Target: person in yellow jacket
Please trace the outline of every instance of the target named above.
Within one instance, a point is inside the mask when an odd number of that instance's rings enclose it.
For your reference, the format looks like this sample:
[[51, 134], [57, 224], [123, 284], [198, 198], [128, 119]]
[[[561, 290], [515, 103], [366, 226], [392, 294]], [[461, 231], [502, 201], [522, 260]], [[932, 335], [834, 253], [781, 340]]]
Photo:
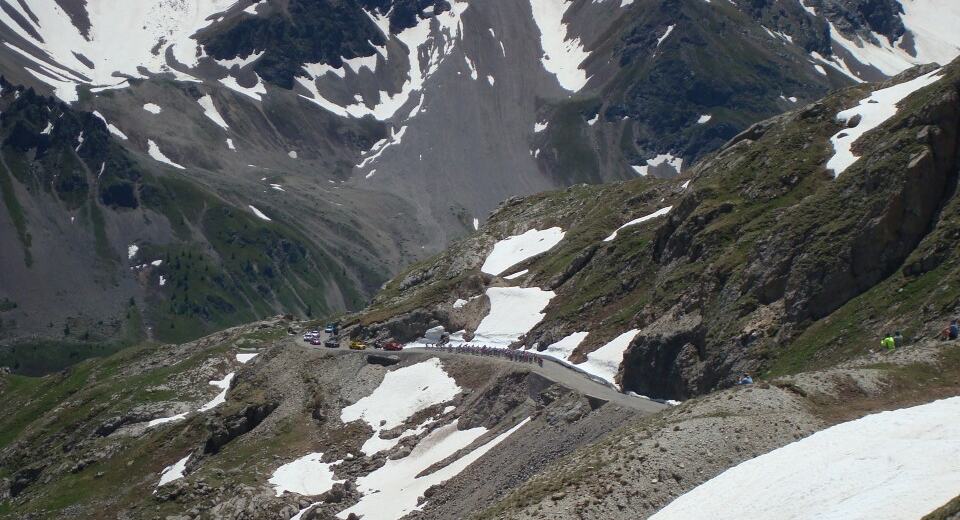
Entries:
[[890, 351], [894, 351], [895, 349], [896, 343], [892, 335], [888, 333], [881, 341], [881, 347], [883, 347]]

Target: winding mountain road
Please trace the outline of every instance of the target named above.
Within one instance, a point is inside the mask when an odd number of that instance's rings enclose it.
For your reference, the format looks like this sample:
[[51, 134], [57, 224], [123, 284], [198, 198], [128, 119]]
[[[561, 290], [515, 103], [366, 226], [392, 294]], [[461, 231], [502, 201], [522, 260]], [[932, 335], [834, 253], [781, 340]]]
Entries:
[[[534, 363], [521, 363], [498, 357], [482, 357], [464, 352], [437, 350], [414, 347], [394, 352], [387, 352], [370, 348], [363, 350], [353, 350], [343, 347], [335, 349], [312, 345], [297, 337], [291, 337], [290, 341], [304, 348], [319, 349], [332, 354], [347, 355], [367, 355], [371, 354], [396, 355], [402, 359], [436, 357], [441, 359], [448, 358], [472, 358], [478, 362], [499, 363], [535, 373], [555, 383], [586, 396], [602, 400], [643, 413], [654, 413], [667, 409], [668, 405], [644, 398], [627, 395], [608, 384], [600, 382], [589, 376], [548, 357], [543, 357], [544, 362], [542, 367]], [[326, 334], [322, 334], [322, 339], [326, 341]]]

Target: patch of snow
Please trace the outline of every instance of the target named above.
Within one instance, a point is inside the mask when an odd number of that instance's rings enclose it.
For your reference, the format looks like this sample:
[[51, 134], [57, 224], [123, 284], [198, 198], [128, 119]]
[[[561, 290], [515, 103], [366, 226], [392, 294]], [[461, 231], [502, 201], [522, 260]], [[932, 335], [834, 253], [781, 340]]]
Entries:
[[162, 287], [166, 284], [166, 278], [162, 275], [160, 275], [159, 278], [159, 286]]
[[226, 402], [226, 395], [235, 373], [231, 372], [224, 377], [223, 379], [210, 381], [209, 384], [221, 389], [221, 392], [213, 399], [197, 410], [199, 412], [206, 412]]
[[178, 169], [185, 169], [185, 167], [174, 162], [164, 155], [159, 148], [156, 143], [152, 140], [148, 140], [148, 153], [150, 157], [157, 161], [168, 165]]
[[788, 445], [740, 464], [684, 494], [653, 516], [652, 520], [668, 520], [693, 518], [740, 519], [744, 511], [730, 504], [748, 504], [751, 518], [799, 519], [818, 518], [891, 520], [923, 517], [955, 497], [960, 486], [960, 424], [955, 419], [960, 413], [960, 396], [914, 407], [878, 413], [831, 427]]
[[476, 80], [478, 79], [478, 73], [476, 68], [474, 64], [470, 58], [464, 52], [464, 57], [467, 65], [470, 71], [471, 79]]
[[272, 219], [270, 218], [257, 208], [251, 205], [247, 205], [255, 215], [256, 216], [261, 219], [265, 221], [272, 221]]
[[495, 78], [491, 75], [487, 75], [487, 80], [490, 85], [493, 86], [495, 85]]
[[813, 64], [813, 65], [816, 70], [816, 71], [825, 76], [827, 75], [827, 73], [825, 69], [819, 64]]
[[468, 300], [458, 299], [454, 302], [453, 307], [454, 309], [458, 309], [463, 307], [468, 304]]
[[229, 126], [215, 107], [212, 97], [209, 94], [202, 97], [198, 100], [198, 103], [204, 111], [204, 115], [216, 124], [225, 130], [229, 130]]
[[148, 422], [147, 428], [151, 428], [155, 426], [172, 422], [177, 422], [186, 418], [187, 414], [186, 412], [169, 417], [155, 419]]
[[132, 244], [128, 246], [128, 259], [133, 259], [136, 255], [139, 250], [139, 248], [136, 244]]
[[639, 165], [631, 165], [631, 168], [640, 176], [647, 176], [648, 174], [648, 170], [649, 166], [647, 165], [637, 166]]
[[165, 468], [161, 473], [159, 482], [157, 486], [158, 488], [173, 481], [183, 478], [187, 463], [190, 458], [190, 454], [172, 465]]
[[611, 234], [611, 235], [604, 239], [604, 242], [611, 242], [618, 236], [618, 232], [625, 228], [637, 225], [644, 222], [667, 214], [672, 208], [672, 206], [667, 206], [652, 213], [633, 220], [626, 223], [621, 226]]
[[639, 329], [633, 329], [618, 336], [605, 345], [594, 351], [589, 353], [585, 362], [576, 365], [576, 367], [588, 373], [605, 380], [611, 384], [615, 384], [614, 379], [623, 361], [623, 356], [626, 349], [635, 336], [639, 333]]
[[686, 189], [690, 185], [691, 181], [692, 180], [687, 180], [681, 185], [681, 189]]
[[546, 122], [542, 123], [538, 122], [535, 122], [534, 129], [534, 133], [538, 133], [544, 130], [548, 127], [548, 123]]
[[241, 363], [244, 364], [248, 362], [260, 354], [255, 352], [253, 353], [236, 353], [236, 360]]
[[98, 111], [93, 111], [92, 114], [102, 120], [106, 126], [109, 132], [114, 135], [123, 140], [128, 140], [128, 137], [118, 128], [114, 125], [108, 122], [104, 116]]
[[572, 92], [577, 92], [585, 86], [588, 80], [586, 72], [580, 68], [581, 63], [589, 57], [589, 53], [585, 50], [579, 37], [573, 37], [568, 31], [568, 26], [563, 20], [564, 15], [573, 2], [568, 0], [530, 0], [534, 20], [539, 30], [542, 53], [541, 61], [545, 69], [556, 77], [562, 88]]
[[550, 345], [539, 354], [552, 357], [562, 362], [569, 363], [569, 358], [577, 347], [585, 340], [589, 333], [587, 332], [575, 332]]
[[293, 150], [292, 150], [288, 152], [288, 157], [290, 157], [292, 159], [296, 159], [298, 158], [298, 154], [297, 151]]
[[227, 69], [231, 69], [236, 66], [242, 69], [253, 63], [262, 57], [265, 51], [260, 51], [258, 52], [254, 52], [245, 57], [237, 56], [231, 59], [223, 60], [214, 60], [220, 65]]
[[150, 264], [155, 267], [159, 267], [161, 264], [162, 266], [163, 260], [157, 260], [150, 262]]
[[587, 121], [588, 125], [592, 126], [598, 121], [599, 117], [599, 111], [598, 113], [594, 115], [591, 119]]
[[472, 343], [483, 344], [494, 347], [507, 347], [528, 332], [544, 318], [544, 310], [555, 295], [554, 291], [545, 291], [536, 287], [525, 288], [519, 287], [489, 287], [485, 293], [490, 301], [490, 310], [477, 327]]
[[41, 132], [42, 135], [50, 135], [54, 127], [53, 123], [52, 122], [48, 122], [46, 126]]
[[228, 88], [246, 96], [250, 97], [258, 101], [262, 101], [262, 96], [267, 93], [264, 82], [256, 75], [257, 83], [252, 87], [244, 87], [239, 84], [234, 77], [228, 76], [220, 80], [220, 83]]
[[236, 151], [235, 145], [234, 144], [232, 138], [228, 138], [227, 137], [226, 142], [228, 149], [235, 151]]
[[666, 30], [663, 35], [658, 38], [656, 46], [658, 48], [667, 37], [671, 34], [675, 27], [675, 25], [670, 25]]
[[420, 474], [431, 466], [449, 457], [468, 446], [488, 431], [482, 427], [459, 431], [455, 422], [436, 429], [420, 442], [406, 457], [387, 461], [381, 468], [357, 480], [357, 487], [363, 495], [358, 503], [338, 513], [337, 518], [346, 519], [351, 513], [368, 520], [394, 520], [420, 508], [417, 503], [429, 487], [442, 483], [457, 475], [528, 422], [528, 418], [444, 467], [425, 475]]
[[872, 92], [869, 96], [861, 100], [855, 107], [837, 113], [837, 119], [845, 123], [856, 116], [862, 117], [859, 124], [852, 128], [843, 128], [830, 139], [834, 149], [834, 155], [827, 161], [826, 168], [833, 171], [834, 177], [838, 176], [857, 161], [858, 157], [852, 152], [852, 146], [862, 135], [876, 128], [895, 115], [898, 110], [897, 104], [913, 93], [938, 81], [942, 76], [942, 69], [937, 69], [912, 80]]
[[473, 218], [473, 226], [474, 230], [478, 230], [479, 228], [479, 219], [477, 218]]
[[160, 106], [153, 103], [145, 103], [142, 108], [146, 111], [156, 115], [157, 114], [161, 113], [162, 109]]
[[510, 275], [505, 276], [504, 278], [508, 280], [512, 280], [520, 277], [528, 273], [528, 269], [525, 269]]
[[331, 467], [341, 461], [330, 464], [321, 462], [322, 453], [311, 453], [284, 465], [276, 469], [268, 482], [274, 486], [275, 493], [278, 497], [287, 491], [307, 496], [318, 495], [330, 490], [334, 484], [346, 482], [342, 480], [335, 480]]
[[697, 124], [703, 124], [708, 122], [712, 119], [712, 115], [706, 114], [704, 114], [699, 117], [697, 121]]
[[481, 267], [482, 272], [493, 275], [497, 275], [516, 264], [545, 252], [551, 249], [561, 242], [565, 234], [561, 228], [554, 227], [544, 230], [529, 230], [520, 235], [512, 236], [496, 243]]
[[285, 192], [285, 191], [282, 186], [283, 185], [272, 183], [274, 184], [270, 184], [271, 189], [273, 189], [277, 191]]
[[379, 92], [379, 103], [371, 107], [361, 102], [345, 106], [341, 106], [326, 99], [320, 94], [315, 81], [306, 81], [302, 78], [296, 79], [314, 97], [300, 96], [341, 117], [362, 118], [368, 114], [381, 121], [385, 121], [393, 117], [401, 108], [405, 106], [415, 92], [422, 93], [425, 82], [438, 68], [445, 58], [452, 53], [461, 36], [462, 30], [461, 16], [468, 7], [467, 1], [450, 1], [451, 9], [432, 17], [419, 20], [415, 26], [393, 35], [389, 31], [389, 22], [387, 18], [365, 11], [372, 21], [383, 31], [386, 36], [395, 38], [410, 52], [409, 71], [399, 91], [395, 93], [383, 91]]
[[370, 395], [341, 410], [341, 422], [347, 423], [361, 419], [377, 431], [381, 429], [391, 429], [402, 424], [414, 414], [431, 406], [451, 400], [462, 391], [455, 381], [445, 372], [439, 359], [432, 358], [426, 361], [404, 367], [386, 373], [382, 382]]

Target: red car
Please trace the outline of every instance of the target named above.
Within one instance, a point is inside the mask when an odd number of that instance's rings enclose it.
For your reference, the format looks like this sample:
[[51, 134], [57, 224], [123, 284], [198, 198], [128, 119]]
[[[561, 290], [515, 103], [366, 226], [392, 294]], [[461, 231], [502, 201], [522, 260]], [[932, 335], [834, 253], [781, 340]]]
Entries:
[[384, 344], [383, 350], [388, 351], [400, 351], [403, 349], [403, 345], [398, 342], [392, 341]]
[[310, 340], [310, 344], [313, 345], [318, 346], [323, 344], [323, 341], [318, 337], [316, 337]]

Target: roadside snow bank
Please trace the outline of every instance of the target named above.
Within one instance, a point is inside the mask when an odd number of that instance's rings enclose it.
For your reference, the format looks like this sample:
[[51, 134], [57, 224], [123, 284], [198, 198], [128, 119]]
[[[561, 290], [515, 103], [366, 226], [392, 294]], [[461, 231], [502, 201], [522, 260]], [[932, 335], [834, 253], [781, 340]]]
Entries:
[[779, 449], [742, 463], [683, 495], [651, 518], [655, 520], [686, 519], [690, 518], [741, 519], [744, 511], [730, 504], [746, 504], [751, 518], [804, 519], [812, 518], [889, 520], [922, 517], [955, 497], [960, 489], [960, 445], [960, 396], [915, 407], [879, 413], [829, 428]]
[[594, 351], [589, 353], [585, 362], [575, 365], [579, 368], [590, 374], [594, 375], [614, 384], [614, 379], [623, 361], [623, 354], [626, 349], [635, 336], [639, 333], [639, 329], [633, 329], [618, 336], [605, 345]]
[[496, 347], [507, 347], [538, 324], [545, 316], [543, 311], [555, 295], [554, 291], [545, 291], [536, 287], [527, 288], [515, 287], [492, 287], [487, 289], [486, 294], [490, 301], [490, 311], [477, 327], [472, 343]]
[[544, 230], [530, 230], [520, 235], [512, 236], [496, 243], [481, 268], [482, 272], [494, 275], [498, 275], [514, 265], [551, 249], [563, 239], [565, 233], [560, 227], [555, 227]]

